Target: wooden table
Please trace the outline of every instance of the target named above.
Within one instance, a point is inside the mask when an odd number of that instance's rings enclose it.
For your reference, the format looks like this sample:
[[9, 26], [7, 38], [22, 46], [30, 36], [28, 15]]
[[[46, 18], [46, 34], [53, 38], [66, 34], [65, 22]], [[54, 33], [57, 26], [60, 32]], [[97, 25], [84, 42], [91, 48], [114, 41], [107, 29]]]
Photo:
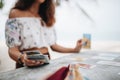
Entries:
[[[87, 60], [82, 61], [82, 63], [85, 63], [92, 64], [96, 65], [96, 67], [92, 69], [80, 69], [81, 73], [82, 74], [86, 75], [89, 79], [90, 80], [120, 80], [120, 75], [117, 74], [120, 73], [120, 67], [113, 66], [103, 65], [102, 65], [95, 63], [99, 61], [99, 59], [92, 59], [91, 57], [98, 55], [100, 53], [104, 53], [102, 52], [98, 52], [92, 51], [90, 52], [82, 52], [78, 54], [74, 54], [60, 58], [53, 60], [50, 61], [50, 64], [42, 66], [35, 68], [29, 68], [25, 67], [11, 71], [2, 73], [0, 73], [0, 80], [43, 80], [43, 76], [44, 77], [50, 74], [51, 73], [55, 72], [56, 70], [63, 66], [68, 66], [68, 64], [73, 63], [77, 61], [77, 62], [81, 62], [80, 60], [74, 60], [82, 57], [83, 58], [87, 58]], [[120, 56], [119, 56], [113, 61], [117, 61], [120, 62]], [[120, 54], [120, 53], [111, 53], [114, 54], [118, 54], [116, 55]], [[112, 54], [110, 53], [105, 53], [108, 54]]]

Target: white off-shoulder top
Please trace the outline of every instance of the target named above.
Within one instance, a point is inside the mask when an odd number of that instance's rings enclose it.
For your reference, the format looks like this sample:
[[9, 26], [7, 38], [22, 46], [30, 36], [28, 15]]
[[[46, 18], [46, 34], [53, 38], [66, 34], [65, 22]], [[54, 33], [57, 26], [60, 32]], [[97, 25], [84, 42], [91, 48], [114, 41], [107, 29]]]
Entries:
[[30, 17], [32, 18], [25, 17], [23, 18], [12, 18], [7, 20], [5, 28], [5, 33], [6, 43], [8, 47], [15, 47], [15, 46], [19, 47], [20, 50], [28, 49], [36, 47], [38, 48], [51, 46], [51, 45], [55, 44], [56, 40], [56, 36], [55, 29], [54, 27], [47, 27], [42, 25], [41, 20], [40, 18], [36, 18]]

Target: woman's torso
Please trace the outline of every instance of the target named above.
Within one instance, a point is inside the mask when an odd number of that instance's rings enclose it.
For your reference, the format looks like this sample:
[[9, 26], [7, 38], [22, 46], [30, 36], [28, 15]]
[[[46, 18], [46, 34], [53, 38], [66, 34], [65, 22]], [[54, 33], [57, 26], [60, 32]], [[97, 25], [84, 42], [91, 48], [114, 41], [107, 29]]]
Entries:
[[55, 43], [55, 32], [54, 27], [51, 27], [49, 28], [42, 24], [44, 22], [40, 22], [43, 21], [39, 18], [29, 17], [22, 17], [18, 18], [14, 18], [8, 19], [8, 20], [6, 24], [6, 35], [7, 43], [9, 47], [12, 46], [17, 46], [15, 45], [19, 46], [20, 51], [33, 50], [39, 50], [43, 53], [47, 53], [48, 51], [47, 47]]

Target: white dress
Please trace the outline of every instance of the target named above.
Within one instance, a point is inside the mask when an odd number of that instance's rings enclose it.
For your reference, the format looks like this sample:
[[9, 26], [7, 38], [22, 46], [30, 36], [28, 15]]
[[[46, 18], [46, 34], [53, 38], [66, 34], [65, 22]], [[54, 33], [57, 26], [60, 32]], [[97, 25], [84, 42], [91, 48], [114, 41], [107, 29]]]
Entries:
[[41, 23], [41, 19], [40, 18], [36, 18], [30, 17], [32, 18], [26, 17], [22, 17], [24, 18], [12, 18], [7, 20], [5, 30], [6, 43], [8, 47], [15, 47], [15, 46], [19, 47], [20, 50], [28, 49], [36, 47], [36, 48], [47, 47], [52, 45], [55, 44], [56, 40], [56, 35], [54, 27], [47, 27], [42, 25]]

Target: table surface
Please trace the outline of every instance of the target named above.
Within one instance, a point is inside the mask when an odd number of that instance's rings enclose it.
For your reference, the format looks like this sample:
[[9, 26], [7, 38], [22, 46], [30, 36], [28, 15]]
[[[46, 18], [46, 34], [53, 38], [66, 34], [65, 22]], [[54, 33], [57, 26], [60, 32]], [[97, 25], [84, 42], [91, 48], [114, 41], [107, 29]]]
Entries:
[[[68, 66], [69, 64], [77, 62], [91, 64], [96, 65], [96, 67], [91, 69], [83, 69], [81, 68], [80, 70], [81, 74], [86, 76], [90, 79], [88, 80], [120, 80], [120, 75], [117, 73], [120, 73], [120, 67], [114, 66], [102, 65], [95, 63], [101, 60], [97, 59], [92, 59], [91, 57], [98, 55], [99, 53], [110, 54], [115, 54], [120, 55], [120, 53], [102, 52], [92, 51], [90, 52], [82, 52], [78, 54], [72, 54], [68, 56], [63, 57], [53, 60], [50, 61], [50, 64], [42, 66], [36, 68], [32, 68], [24, 67], [19, 69], [13, 70], [8, 72], [0, 73], [0, 80], [43, 80], [43, 78], [59, 69], [60, 68], [64, 66]], [[118, 56], [114, 61], [120, 62], [120, 56]], [[86, 60], [82, 61], [76, 59], [80, 59], [82, 58], [86, 58]]]

